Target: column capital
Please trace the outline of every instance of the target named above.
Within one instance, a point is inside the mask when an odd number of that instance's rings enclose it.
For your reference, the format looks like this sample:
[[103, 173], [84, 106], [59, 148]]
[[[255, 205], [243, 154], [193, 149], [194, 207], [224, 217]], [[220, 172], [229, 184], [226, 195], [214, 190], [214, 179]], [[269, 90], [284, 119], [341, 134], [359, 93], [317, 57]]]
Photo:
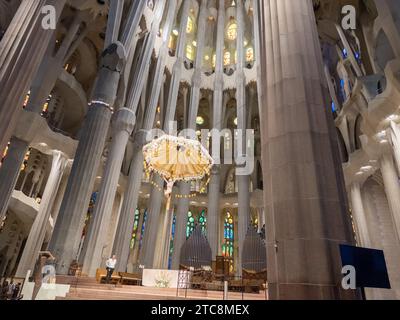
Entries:
[[102, 68], [106, 68], [114, 72], [118, 72], [120, 73], [122, 72], [126, 62], [126, 51], [123, 44], [117, 41], [108, 46], [103, 52], [101, 56], [101, 66]]
[[127, 108], [123, 107], [124, 108], [121, 108], [115, 113], [113, 122], [112, 123], [112, 128], [114, 132], [125, 131], [130, 135], [132, 134], [135, 124], [136, 120], [136, 116], [133, 111]]
[[147, 139], [148, 131], [143, 129], [139, 129], [134, 135], [134, 143], [137, 147], [142, 148], [147, 143]]

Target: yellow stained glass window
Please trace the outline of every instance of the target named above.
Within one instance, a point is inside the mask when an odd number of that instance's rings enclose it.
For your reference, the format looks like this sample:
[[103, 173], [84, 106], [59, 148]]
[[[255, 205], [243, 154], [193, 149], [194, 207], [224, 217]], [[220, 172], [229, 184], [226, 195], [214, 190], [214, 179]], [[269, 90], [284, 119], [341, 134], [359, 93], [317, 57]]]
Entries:
[[186, 31], [188, 33], [192, 33], [194, 28], [194, 24], [192, 19], [190, 16], [188, 19]]
[[235, 22], [233, 22], [229, 24], [227, 31], [227, 38], [230, 40], [236, 40], [237, 36], [237, 23]]
[[194, 59], [194, 48], [193, 46], [189, 44], [189, 45], [186, 46], [186, 56], [188, 59], [193, 61]]
[[250, 47], [246, 49], [246, 61], [248, 62], [252, 62], [254, 59], [254, 51], [252, 47]]
[[172, 34], [169, 39], [168, 48], [173, 50], [174, 48], [175, 50], [175, 44], [174, 37]]
[[224, 54], [224, 65], [226, 66], [231, 64], [231, 55], [229, 51], [226, 51]]
[[214, 53], [212, 57], [212, 65], [214, 69], [216, 66], [216, 54]]

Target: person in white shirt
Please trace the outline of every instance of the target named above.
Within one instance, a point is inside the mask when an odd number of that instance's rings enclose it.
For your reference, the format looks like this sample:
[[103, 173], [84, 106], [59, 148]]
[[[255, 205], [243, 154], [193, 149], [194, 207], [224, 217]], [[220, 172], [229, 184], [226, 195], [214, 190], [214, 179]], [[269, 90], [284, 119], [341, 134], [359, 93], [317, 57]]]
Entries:
[[108, 284], [111, 279], [113, 273], [117, 262], [116, 257], [114, 254], [113, 256], [106, 261], [106, 271], [107, 269], [106, 283]]

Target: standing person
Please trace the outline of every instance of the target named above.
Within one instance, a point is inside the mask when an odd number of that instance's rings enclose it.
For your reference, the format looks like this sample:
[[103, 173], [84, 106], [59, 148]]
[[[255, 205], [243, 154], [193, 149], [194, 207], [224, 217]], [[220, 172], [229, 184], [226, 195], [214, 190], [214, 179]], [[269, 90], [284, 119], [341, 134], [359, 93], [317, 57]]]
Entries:
[[106, 271], [107, 269], [106, 283], [108, 284], [111, 279], [113, 273], [115, 268], [115, 266], [117, 262], [116, 257], [114, 254], [111, 258], [106, 261]]
[[11, 300], [13, 295], [13, 293], [15, 289], [15, 285], [13, 281], [12, 279], [8, 287], [8, 289], [7, 296], [9, 300]]
[[14, 300], [18, 300], [19, 295], [21, 287], [21, 283], [18, 283], [15, 287], [13, 291], [12, 298], [10, 299]]

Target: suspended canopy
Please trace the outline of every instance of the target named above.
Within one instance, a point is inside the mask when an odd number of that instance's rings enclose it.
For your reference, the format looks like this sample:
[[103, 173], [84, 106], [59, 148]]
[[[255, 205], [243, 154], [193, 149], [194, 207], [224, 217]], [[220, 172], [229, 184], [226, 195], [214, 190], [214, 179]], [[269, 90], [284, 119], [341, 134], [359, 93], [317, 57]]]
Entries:
[[203, 147], [199, 141], [185, 138], [167, 135], [164, 135], [159, 138], [154, 140], [143, 148], [144, 159], [146, 171], [150, 173], [157, 173], [167, 182], [169, 186], [173, 185], [176, 181], [187, 181], [200, 180], [209, 175], [211, 168], [213, 164], [213, 160], [206, 149]]

